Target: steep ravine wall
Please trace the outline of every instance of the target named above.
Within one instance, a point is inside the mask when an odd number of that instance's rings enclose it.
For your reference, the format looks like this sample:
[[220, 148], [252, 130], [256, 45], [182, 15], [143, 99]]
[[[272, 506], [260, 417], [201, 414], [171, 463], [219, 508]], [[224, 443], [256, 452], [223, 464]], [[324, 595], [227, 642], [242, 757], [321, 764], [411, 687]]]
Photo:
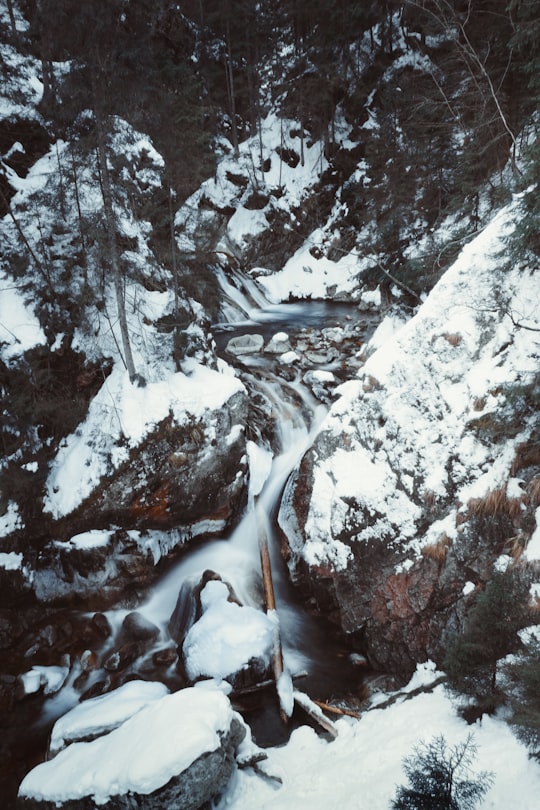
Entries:
[[289, 568], [305, 594], [343, 630], [374, 666], [409, 675], [419, 660], [442, 660], [448, 634], [459, 627], [468, 604], [487, 579], [497, 558], [513, 565], [526, 559], [526, 545], [535, 528], [540, 460], [537, 425], [538, 337], [534, 317], [540, 299], [539, 280], [530, 272], [502, 271], [499, 257], [512, 212], [508, 208], [465, 249], [410, 322], [373, 353], [356, 379], [339, 388], [341, 394], [286, 488], [278, 518], [286, 539]]

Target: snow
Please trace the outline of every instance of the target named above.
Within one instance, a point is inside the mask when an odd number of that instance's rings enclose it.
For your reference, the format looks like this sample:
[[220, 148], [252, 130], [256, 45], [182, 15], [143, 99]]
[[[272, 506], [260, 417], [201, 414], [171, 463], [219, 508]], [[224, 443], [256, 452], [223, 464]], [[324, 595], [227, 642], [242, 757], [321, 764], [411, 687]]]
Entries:
[[69, 513], [89, 495], [103, 477], [129, 457], [129, 450], [141, 442], [149, 432], [170, 414], [181, 424], [187, 423], [190, 417], [201, 417], [222, 406], [236, 393], [244, 390], [242, 383], [235, 377], [224, 375], [198, 363], [192, 363], [182, 372], [170, 373], [163, 379], [138, 387], [130, 382], [126, 371], [117, 365], [90, 403], [86, 420], [63, 443], [54, 461], [47, 483], [47, 495], [45, 499], [45, 510], [58, 517]]
[[22, 523], [18, 506], [14, 501], [9, 501], [4, 514], [0, 516], [0, 537], [7, 535], [14, 531], [16, 529], [21, 527]]
[[227, 731], [234, 715], [228, 699], [222, 692], [188, 688], [152, 701], [111, 732], [90, 742], [74, 742], [51, 760], [38, 765], [25, 777], [19, 789], [19, 796], [40, 801], [59, 802], [90, 797], [99, 805], [107, 801], [110, 797], [134, 792], [146, 795], [165, 785], [173, 777], [183, 772], [199, 757], [206, 752], [215, 750], [220, 744], [219, 732]]
[[282, 269], [271, 275], [256, 276], [258, 282], [270, 302], [276, 303], [294, 298], [326, 299], [332, 297], [330, 290], [335, 294], [352, 294], [358, 288], [358, 276], [367, 263], [354, 254], [347, 254], [336, 263], [323, 256], [317, 259], [310, 252], [312, 237], [305, 242], [285, 264]]
[[20, 677], [23, 688], [25, 694], [33, 694], [43, 687], [43, 691], [45, 695], [49, 695], [54, 694], [60, 690], [68, 677], [69, 671], [69, 667], [51, 666], [34, 666], [30, 671], [23, 673]]
[[[498, 409], [501, 386], [525, 380], [538, 369], [535, 333], [517, 329], [497, 309], [497, 254], [512, 217], [508, 207], [467, 247], [409, 323], [392, 314], [382, 321], [365, 352], [370, 357], [359, 379], [347, 383], [320, 430], [344, 437], [349, 444], [318, 463], [306, 527], [308, 541], [302, 552], [310, 565], [328, 561], [337, 569], [347, 566], [352, 551], [338, 539], [347, 518], [346, 500], [355, 499], [376, 521], [355, 541], [399, 535], [410, 546], [411, 556], [418, 552], [415, 477], [422, 481], [424, 490], [445, 497], [448, 459], [456, 459], [452, 473], [458, 489], [454, 499], [466, 503], [506, 481], [521, 434], [494, 453], [462, 425]], [[228, 602], [225, 584], [211, 581], [202, 592], [203, 614], [183, 643], [189, 676], [207, 676], [203, 684], [169, 695], [163, 685], [135, 682], [77, 706], [55, 724], [50, 748], [53, 753], [77, 736], [100, 734], [92, 743], [75, 742], [26, 775], [20, 795], [53, 802], [92, 796], [97, 804], [126, 791], [150, 793], [219, 742], [217, 732], [228, 728], [232, 715], [223, 678], [244, 666], [255, 653], [269, 659], [275, 632], [275, 617]], [[244, 386], [222, 362], [219, 373], [194, 360], [175, 372], [158, 347], [163, 338], [142, 327], [172, 310], [172, 293], [153, 292], [126, 283], [136, 364], [148, 379], [145, 387], [131, 385], [117, 353], [118, 336], [97, 314], [93, 331], [100, 336], [93, 347], [81, 332], [78, 346], [91, 355], [115, 357], [114, 369], [92, 401], [85, 422], [65, 440], [53, 462], [47, 483], [46, 508], [55, 518], [69, 514], [170, 413], [180, 425], [222, 406]], [[247, 770], [239, 770], [218, 808], [234, 810], [340, 806], [343, 810], [386, 808], [403, 776], [400, 763], [418, 741], [444, 733], [450, 745], [463, 741], [472, 728], [459, 718], [449, 694], [440, 686], [409, 700], [399, 699], [387, 709], [365, 711], [360, 722], [349, 718], [337, 720], [338, 738], [330, 743], [305, 726], [294, 731], [287, 746], [269, 749], [266, 770], [283, 778], [278, 789]], [[251, 275], [271, 302], [358, 295], [363, 306], [380, 306], [380, 290], [359, 292], [359, 277], [368, 260], [351, 253], [334, 262], [310, 250], [328, 243], [329, 231], [321, 228], [312, 233], [277, 274], [256, 267]], [[222, 159], [215, 177], [203, 184], [176, 216], [180, 248], [194, 251], [204, 222], [200, 201], [205, 197], [219, 209], [234, 204], [221, 249], [234, 253], [269, 226], [266, 211], [248, 209], [237, 185], [226, 177], [228, 171], [250, 177], [259, 161], [256, 137], [240, 145], [240, 157]], [[532, 810], [538, 806], [540, 766], [532, 760], [501, 717], [486, 717], [472, 727], [479, 750], [477, 767], [495, 771], [496, 779], [483, 806], [497, 810]], [[305, 145], [305, 162], [293, 167], [275, 158], [280, 145], [299, 153], [298, 122], [284, 120], [271, 113], [262, 123], [263, 151], [272, 158], [263, 182], [282, 193], [272, 204], [287, 213], [300, 204], [327, 165], [319, 144]], [[17, 360], [25, 350], [46, 343], [42, 328], [20, 290], [4, 275], [0, 276], [0, 342], [3, 360]], [[9, 74], [18, 74], [17, 94], [6, 80], [0, 96], [0, 118], [30, 113], [42, 94], [38, 62], [5, 44], [1, 53]], [[504, 281], [514, 319], [534, 328], [540, 298], [538, 276], [507, 272]], [[22, 178], [5, 168], [22, 212], [30, 194], [42, 190], [55, 172], [65, 145], [59, 142]], [[116, 120], [116, 148], [133, 159], [145, 152], [153, 166], [139, 175], [148, 187], [157, 186], [163, 161], [148, 139]], [[68, 673], [61, 667], [34, 667], [21, 677], [25, 693], [58, 689]], [[124, 234], [138, 240], [138, 249], [124, 256], [141, 268], [148, 258], [145, 223], [136, 222], [125, 210], [117, 221]], [[249, 442], [252, 499], [260, 493], [269, 474], [272, 455]], [[454, 506], [425, 533], [424, 544], [456, 531]], [[91, 531], [70, 538], [72, 548], [89, 549], [109, 543], [111, 532]], [[101, 210], [95, 184], [81, 173], [81, 201], [85, 214]], [[170, 541], [159, 533], [131, 534], [158, 559]], [[405, 693], [431, 682], [439, 675], [430, 664], [419, 666]], [[536, 513], [536, 526], [524, 554], [528, 560], [540, 560], [540, 508]], [[291, 712], [294, 697], [288, 672], [277, 682], [280, 701]], [[21, 523], [15, 505], [10, 503], [1, 520], [1, 533], [9, 533]], [[0, 553], [0, 566], [9, 572], [22, 568], [22, 554]], [[408, 62], [413, 68], [431, 70], [426, 58], [409, 51]], [[116, 311], [109, 290], [104, 311]], [[295, 362], [294, 352], [281, 355], [281, 363]], [[462, 594], [471, 594], [475, 583], [466, 582]], [[364, 129], [379, 126], [372, 114]], [[472, 403], [483, 398], [486, 403], [480, 412]], [[237, 436], [241, 426], [233, 425], [229, 438]], [[386, 449], [374, 452], [374, 440]], [[500, 566], [512, 561], [503, 555]]]
[[183, 644], [183, 654], [186, 671], [190, 679], [194, 680], [201, 676], [222, 680], [247, 667], [249, 660], [254, 657], [260, 658], [268, 663], [271, 655], [275, 626], [271, 617], [249, 606], [242, 606], [228, 601], [229, 591], [225, 583], [218, 581], [209, 581], [201, 592], [202, 617], [189, 629]]
[[[374, 539], [389, 541], [397, 536], [417, 555], [425, 543], [436, 541], [431, 529], [419, 538], [417, 526], [422, 514], [422, 495], [448, 499], [448, 510], [439, 526], [452, 538], [456, 528], [455, 501], [465, 504], [473, 498], [480, 498], [508, 481], [517, 446], [527, 438], [530, 425], [523, 424], [520, 434], [496, 445], [485, 441], [474, 428], [475, 421], [502, 407], [505, 387], [530, 382], [537, 372], [537, 339], [535, 330], [516, 328], [508, 314], [520, 313], [530, 326], [533, 311], [540, 303], [540, 276], [513, 270], [504, 271], [504, 284], [509, 300], [501, 310], [499, 285], [503, 283], [498, 257], [515, 215], [513, 202], [499, 213], [461, 253], [412, 318], [402, 326], [393, 320], [384, 320], [367, 347], [368, 358], [357, 379], [345, 383], [336, 390], [340, 396], [322, 424], [314, 445], [317, 455], [308, 514], [305, 525], [305, 541], [295, 542], [291, 525], [292, 549], [311, 565], [330, 563], [337, 571], [347, 566], [352, 550], [338, 538], [349, 535], [350, 498], [370, 517], [351, 539], [351, 543]], [[284, 528], [288, 518], [282, 510], [279, 520]], [[323, 450], [327, 443], [337, 448], [328, 454]], [[456, 491], [447, 493], [449, 476]], [[477, 408], [483, 398], [483, 411]]]
[[21, 553], [13, 552], [0, 552], [0, 568], [9, 571], [20, 570], [22, 567], [22, 563], [23, 557]]
[[73, 741], [100, 736], [113, 730], [147, 706], [151, 705], [170, 692], [164, 684], [157, 682], [131, 681], [108, 693], [92, 698], [80, 703], [56, 721], [50, 736], [49, 755], [53, 756]]
[[[517, 741], [504, 721], [497, 717], [485, 717], [471, 726], [459, 717], [444, 686], [439, 684], [432, 692], [422, 693], [410, 699], [401, 698], [383, 711], [375, 708], [364, 712], [361, 719], [343, 718], [334, 723], [339, 735], [329, 742], [304, 725], [293, 732], [287, 746], [266, 749], [268, 759], [264, 763], [264, 772], [282, 778], [280, 786], [262, 779], [247, 769], [237, 771], [230, 788], [218, 806], [218, 810], [275, 810], [294, 810], [308, 805], [311, 810], [325, 810], [329, 807], [339, 807], [343, 810], [370, 808], [381, 810], [388, 807], [395, 794], [396, 786], [406, 782], [401, 763], [420, 740], [428, 741], [442, 733], [450, 746], [463, 742], [472, 731], [479, 752], [472, 769], [494, 771], [495, 780], [482, 806], [488, 810], [537, 810], [540, 787], [540, 765], [528, 758], [527, 750]], [[419, 666], [405, 692], [433, 682], [439, 675], [432, 664]]]
[[536, 527], [528, 543], [524, 552], [525, 558], [531, 561], [536, 560], [540, 560], [540, 507], [537, 508], [535, 513]]
[[113, 531], [95, 530], [91, 530], [71, 537], [67, 544], [62, 542], [62, 546], [68, 546], [73, 548], [86, 550], [104, 546], [108, 544], [113, 534]]
[[0, 346], [2, 346], [2, 356], [7, 360], [11, 360], [23, 354], [26, 350], [45, 343], [46, 339], [38, 320], [24, 300], [22, 292], [17, 289], [5, 274], [0, 274]]

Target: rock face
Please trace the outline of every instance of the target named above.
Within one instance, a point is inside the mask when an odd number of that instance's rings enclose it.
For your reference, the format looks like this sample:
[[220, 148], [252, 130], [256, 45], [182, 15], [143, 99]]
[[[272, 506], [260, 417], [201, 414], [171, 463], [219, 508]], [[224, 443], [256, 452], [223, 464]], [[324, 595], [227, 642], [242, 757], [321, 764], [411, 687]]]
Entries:
[[[534, 531], [539, 479], [535, 373], [537, 363], [533, 332], [517, 327], [507, 311], [524, 311], [533, 281], [529, 274], [505, 276], [513, 295], [503, 310], [496, 307], [498, 233], [503, 222], [496, 222], [467, 247], [412, 320], [370, 357], [358, 379], [345, 384], [314, 442], [287, 485], [279, 516], [292, 575], [322, 613], [327, 613], [359, 649], [367, 653], [373, 665], [409, 676], [418, 662], [431, 658], [441, 663], [448, 634], [458, 628], [474, 591], [483, 586], [497, 557], [519, 553]], [[478, 301], [499, 314], [487, 323]]]
[[186, 531], [198, 524], [217, 522], [220, 529], [232, 523], [243, 505], [244, 489], [244, 475], [246, 471], [244, 426], [247, 412], [247, 400], [244, 391], [232, 395], [222, 408], [211, 412], [211, 417], [180, 425], [171, 418], [166, 419], [131, 453], [128, 461], [103, 482], [96, 492], [70, 516], [70, 523], [83, 521], [86, 526], [90, 517], [94, 526], [115, 523], [135, 529], [185, 527]]
[[[110, 474], [72, 513], [50, 524], [51, 541], [37, 550], [21, 539], [18, 544], [25, 551], [17, 553], [17, 565], [0, 569], [2, 588], [0, 606], [36, 600], [41, 603], [86, 603], [100, 610], [122, 596], [129, 603], [129, 594], [149, 586], [155, 575], [154, 566], [160, 557], [189, 542], [193, 537], [217, 535], [234, 525], [245, 504], [247, 464], [244, 424], [247, 412], [246, 394], [237, 391], [221, 409], [211, 411], [208, 417], [181, 426], [168, 417], [131, 453], [128, 461]], [[121, 530], [109, 530], [110, 525], [123, 526]], [[152, 534], [159, 530], [167, 531], [168, 535]]]

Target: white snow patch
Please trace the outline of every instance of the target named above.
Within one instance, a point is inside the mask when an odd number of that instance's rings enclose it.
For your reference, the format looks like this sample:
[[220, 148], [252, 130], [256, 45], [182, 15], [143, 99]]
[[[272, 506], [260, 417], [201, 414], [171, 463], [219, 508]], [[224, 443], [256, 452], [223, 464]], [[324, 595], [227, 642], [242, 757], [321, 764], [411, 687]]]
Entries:
[[169, 694], [169, 690], [164, 684], [156, 682], [132, 681], [108, 693], [83, 701], [57, 720], [51, 732], [49, 753], [53, 756], [74, 741], [100, 736], [111, 731], [119, 726], [142, 709]]
[[[421, 740], [428, 741], [443, 733], [449, 746], [463, 743], [471, 731], [479, 751], [472, 770], [494, 771], [495, 780], [482, 806], [494, 810], [536, 810], [540, 788], [540, 766], [528, 757], [528, 751], [513, 735], [504, 721], [496, 717], [485, 717], [471, 727], [458, 716], [443, 685], [438, 685], [432, 692], [422, 693], [409, 700], [402, 699], [384, 710], [374, 709], [364, 712], [360, 721], [345, 717], [335, 721], [338, 737], [330, 742], [320, 737], [313, 729], [303, 726], [293, 732], [288, 745], [265, 749], [268, 758], [264, 765], [266, 772], [281, 777], [282, 783], [278, 788], [246, 770], [239, 771], [217, 810], [293, 810], [308, 806], [313, 810], [325, 810], [329, 807], [338, 807], [342, 810], [357, 810], [361, 807], [379, 809], [389, 807], [398, 785], [407, 783], [401, 762]], [[419, 667], [406, 691], [433, 682], [438, 674], [430, 662]]]
[[23, 557], [22, 553], [10, 552], [2, 552], [0, 555], [0, 568], [10, 571], [18, 570], [22, 569], [22, 563]]
[[535, 515], [536, 527], [524, 551], [524, 555], [527, 560], [540, 560], [540, 506], [536, 510]]
[[19, 356], [29, 349], [46, 342], [46, 338], [37, 318], [24, 300], [22, 294], [4, 274], [0, 278], [0, 349], [3, 359], [9, 360]]

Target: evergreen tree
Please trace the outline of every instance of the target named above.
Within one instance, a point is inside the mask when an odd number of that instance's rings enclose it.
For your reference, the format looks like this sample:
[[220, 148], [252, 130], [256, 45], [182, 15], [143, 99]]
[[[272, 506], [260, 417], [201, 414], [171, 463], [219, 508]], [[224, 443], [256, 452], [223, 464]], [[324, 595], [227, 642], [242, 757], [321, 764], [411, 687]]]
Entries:
[[454, 636], [449, 643], [443, 667], [449, 678], [451, 685], [459, 691], [475, 696], [480, 701], [493, 701], [497, 688], [497, 669], [499, 660], [520, 646], [518, 631], [527, 626], [529, 618], [528, 599], [528, 583], [514, 572], [496, 572], [477, 599], [467, 618], [463, 632]]
[[471, 769], [477, 750], [470, 735], [464, 743], [449, 748], [443, 735], [434, 738], [430, 743], [421, 742], [417, 745], [412, 756], [406, 757], [403, 762], [403, 767], [409, 782], [409, 786], [399, 786], [392, 804], [392, 810], [473, 810], [482, 800], [493, 781], [493, 774], [483, 771], [475, 774]]
[[510, 721], [519, 738], [527, 745], [536, 758], [540, 760], [540, 641], [537, 637], [533, 637], [522, 654], [516, 657], [504, 667], [504, 673], [509, 680], [508, 692], [512, 715]]

